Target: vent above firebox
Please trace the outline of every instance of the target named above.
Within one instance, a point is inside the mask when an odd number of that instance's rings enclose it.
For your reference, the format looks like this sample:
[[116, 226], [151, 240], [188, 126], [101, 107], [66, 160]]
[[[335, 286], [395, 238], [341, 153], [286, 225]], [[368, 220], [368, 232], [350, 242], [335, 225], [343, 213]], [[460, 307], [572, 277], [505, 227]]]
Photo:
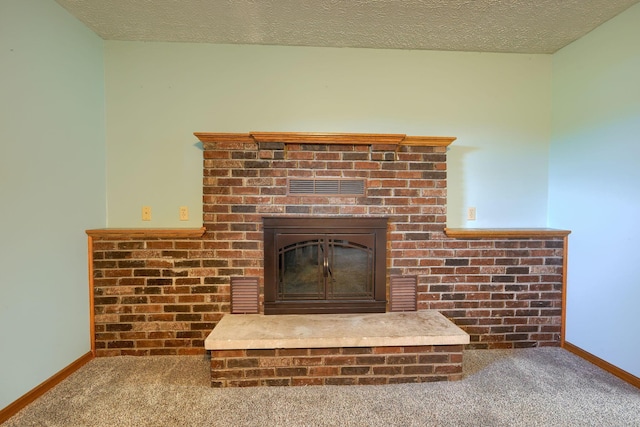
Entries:
[[293, 195], [364, 195], [365, 191], [365, 180], [357, 179], [288, 179], [288, 194]]

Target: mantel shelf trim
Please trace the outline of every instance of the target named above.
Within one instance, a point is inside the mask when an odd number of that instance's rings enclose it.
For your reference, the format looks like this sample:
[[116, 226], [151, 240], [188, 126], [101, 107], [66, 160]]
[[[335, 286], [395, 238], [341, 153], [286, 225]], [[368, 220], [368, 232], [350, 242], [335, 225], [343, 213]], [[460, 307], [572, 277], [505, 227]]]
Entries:
[[309, 132], [261, 132], [239, 133], [215, 133], [197, 132], [193, 134], [202, 142], [227, 142], [256, 143], [275, 142], [305, 144], [342, 144], [365, 145], [386, 145], [437, 146], [449, 146], [457, 137], [435, 136], [408, 136], [404, 134], [378, 134], [356, 133], [331, 133]]

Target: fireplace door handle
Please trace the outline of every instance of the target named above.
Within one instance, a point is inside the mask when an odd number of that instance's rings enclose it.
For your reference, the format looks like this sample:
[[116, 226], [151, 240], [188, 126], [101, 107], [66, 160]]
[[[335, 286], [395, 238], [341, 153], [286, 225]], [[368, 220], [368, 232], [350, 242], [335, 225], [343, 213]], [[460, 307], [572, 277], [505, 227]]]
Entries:
[[328, 262], [328, 258], [326, 257], [325, 257], [323, 259], [323, 273], [325, 278], [329, 277], [328, 276], [329, 270]]

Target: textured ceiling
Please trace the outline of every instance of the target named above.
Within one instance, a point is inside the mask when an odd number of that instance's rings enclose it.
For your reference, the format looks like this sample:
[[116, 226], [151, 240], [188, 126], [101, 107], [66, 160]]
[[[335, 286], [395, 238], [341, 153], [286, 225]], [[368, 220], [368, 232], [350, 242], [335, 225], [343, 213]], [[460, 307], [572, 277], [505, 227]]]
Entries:
[[151, 0], [55, 0], [105, 40], [193, 42], [208, 43], [408, 49], [533, 53], [553, 53], [615, 16], [640, 0]]

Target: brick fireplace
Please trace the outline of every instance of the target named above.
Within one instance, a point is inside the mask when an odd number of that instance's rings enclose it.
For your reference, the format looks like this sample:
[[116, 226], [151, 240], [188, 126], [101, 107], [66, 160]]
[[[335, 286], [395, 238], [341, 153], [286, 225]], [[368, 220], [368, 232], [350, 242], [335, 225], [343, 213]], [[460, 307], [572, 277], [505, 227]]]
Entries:
[[[253, 133], [245, 135], [197, 134], [204, 146], [204, 221], [208, 236], [226, 247], [217, 252], [227, 254], [227, 267], [234, 269], [235, 275], [260, 277], [263, 286], [263, 218], [279, 216], [309, 218], [345, 217], [388, 218], [387, 233], [387, 275], [423, 275], [428, 264], [427, 253], [438, 244], [434, 241], [442, 238], [446, 219], [446, 146], [455, 138], [408, 138], [403, 135], [350, 135]], [[354, 195], [334, 194], [292, 194], [289, 187], [291, 179], [326, 180], [362, 180], [363, 192]]]
[[[446, 229], [446, 152], [455, 138], [411, 137], [403, 135], [356, 134], [254, 133], [246, 134], [196, 133], [204, 148], [203, 187], [203, 230], [89, 230], [94, 313], [95, 347], [96, 355], [204, 354], [203, 340], [230, 308], [230, 282], [233, 277], [257, 277], [260, 291], [260, 311], [264, 300], [264, 217], [340, 217], [387, 218], [386, 247], [386, 283], [391, 275], [417, 278], [417, 308], [437, 310], [471, 335], [470, 348], [509, 348], [560, 345], [563, 314], [563, 268], [568, 231], [544, 229], [504, 229], [490, 230]], [[361, 194], [301, 194], [291, 191], [291, 180], [360, 180], [363, 190]]]

